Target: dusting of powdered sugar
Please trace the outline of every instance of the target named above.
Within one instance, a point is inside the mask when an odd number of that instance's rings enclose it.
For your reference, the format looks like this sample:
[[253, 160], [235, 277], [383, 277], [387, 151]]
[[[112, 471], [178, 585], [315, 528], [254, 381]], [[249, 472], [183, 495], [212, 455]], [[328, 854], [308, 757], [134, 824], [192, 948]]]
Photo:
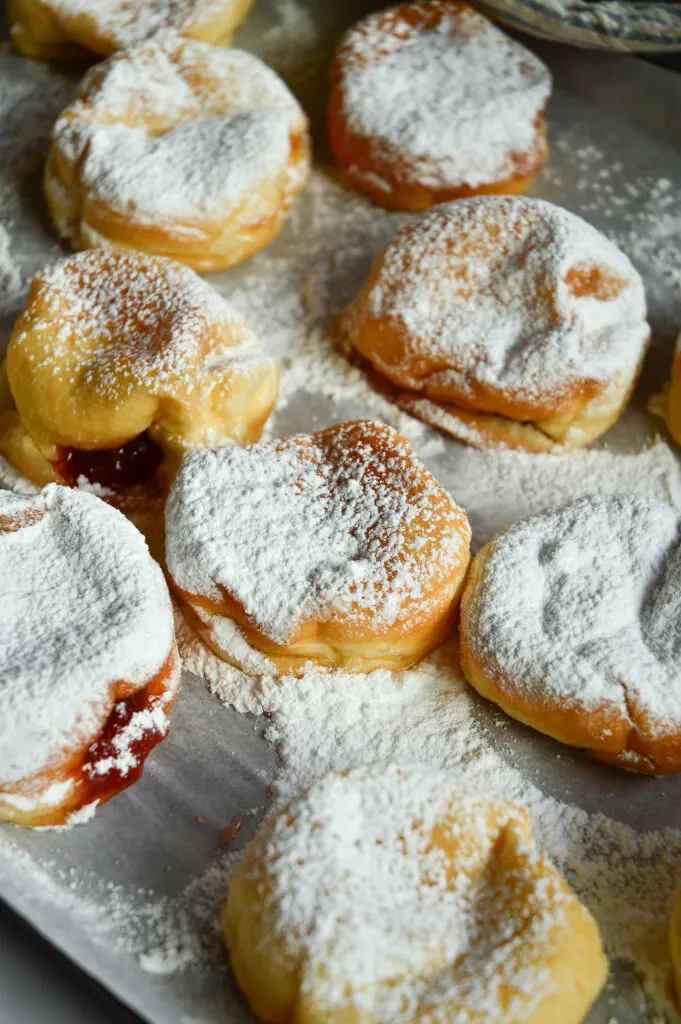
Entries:
[[166, 556], [170, 575], [181, 590], [219, 603], [225, 593], [241, 604], [247, 617], [272, 641], [286, 645], [307, 623], [341, 621], [360, 639], [367, 628], [373, 636], [395, 629], [416, 630], [433, 615], [442, 599], [441, 590], [466, 560], [470, 533], [464, 514], [419, 463], [408, 444], [391, 427], [360, 421], [310, 436], [304, 435], [249, 446], [196, 451], [186, 458], [173, 485], [166, 509]]
[[[31, 299], [16, 327], [12, 343], [19, 350], [27, 346], [39, 368], [35, 372], [76, 394], [82, 380], [99, 398], [120, 403], [122, 392], [129, 396], [141, 390], [151, 395], [163, 395], [172, 390], [190, 392], [213, 386], [221, 364], [233, 371], [246, 373], [263, 360], [255, 334], [221, 297], [191, 269], [164, 259], [141, 254], [90, 250], [48, 266], [33, 279]], [[163, 345], [157, 340], [160, 329], [163, 333]]]
[[405, 7], [378, 12], [362, 20], [344, 36], [335, 60], [339, 111], [349, 130], [361, 139], [370, 139], [371, 164], [365, 165], [360, 157], [352, 169], [358, 173], [385, 170], [386, 177], [437, 188], [476, 187], [534, 170], [546, 147], [536, 128], [551, 91], [551, 78], [545, 65], [530, 51], [508, 36], [468, 5], [453, 7], [434, 0], [422, 0]]
[[[555, 407], [572, 389], [598, 382], [601, 386], [621, 374], [631, 375], [642, 357], [649, 334], [643, 284], [627, 257], [600, 233], [573, 214], [543, 200], [512, 197], [479, 197], [444, 205], [399, 232], [378, 257], [370, 281], [347, 315], [349, 337], [381, 372], [400, 385], [432, 395], [475, 403], [479, 388], [502, 393], [540, 411]], [[373, 332], [369, 343], [363, 341], [378, 321], [391, 324], [391, 331]]]
[[143, 538], [121, 514], [90, 495], [51, 485], [33, 499], [0, 491], [0, 555], [3, 598], [0, 619], [0, 778], [4, 784], [18, 783], [67, 758], [97, 736], [113, 708], [113, 685], [123, 680], [134, 689], [144, 687], [165, 665], [174, 646], [171, 608], [162, 573], [149, 554]]
[[132, 46], [164, 29], [173, 29], [178, 32], [197, 29], [203, 23], [220, 17], [232, 4], [233, 0], [46, 0], [45, 6], [68, 36], [74, 23], [85, 22], [96, 37], [107, 39], [113, 49]]
[[72, 166], [80, 184], [91, 200], [103, 202], [142, 222], [196, 222], [197, 232], [206, 220], [221, 220], [248, 202], [250, 194], [285, 173], [292, 189], [302, 183], [306, 168], [292, 156], [292, 138], [305, 132], [306, 119], [299, 105], [280, 77], [254, 55], [238, 50], [226, 50], [166, 33], [138, 47], [115, 55], [86, 76], [76, 102], [67, 109], [54, 126], [53, 143], [62, 160]]
[[[263, 894], [258, 916], [260, 927], [286, 938], [286, 955], [301, 965], [300, 995], [327, 1014], [353, 1012], [384, 1024], [413, 1021], [424, 1004], [436, 1021], [479, 1017], [493, 1022], [517, 1021], [534, 1012], [555, 989], [556, 981], [550, 964], [570, 937], [566, 909], [574, 903], [554, 872], [538, 856], [524, 812], [511, 804], [498, 803], [470, 790], [458, 774], [420, 765], [361, 768], [344, 775], [328, 775], [267, 824], [245, 855], [238, 879], [242, 891]], [[228, 911], [226, 918], [236, 949], [240, 951], [239, 917]], [[513, 868], [505, 867], [497, 845], [502, 835], [513, 853]]]
[[472, 652], [503, 690], [507, 686], [529, 702], [553, 701], [561, 708], [578, 707], [586, 711], [608, 708], [648, 736], [666, 735], [681, 723], [681, 653], [677, 647], [681, 628], [681, 557], [679, 512], [668, 505], [638, 496], [591, 496], [515, 523], [493, 542], [486, 559], [483, 578], [471, 598], [466, 619], [466, 638]]

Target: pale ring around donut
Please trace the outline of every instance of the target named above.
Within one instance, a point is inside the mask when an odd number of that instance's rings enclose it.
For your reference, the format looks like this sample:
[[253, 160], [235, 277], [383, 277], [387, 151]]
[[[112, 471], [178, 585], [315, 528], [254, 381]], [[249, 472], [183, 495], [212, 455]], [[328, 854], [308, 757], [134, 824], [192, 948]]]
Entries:
[[115, 55], [91, 70], [82, 81], [77, 98], [59, 117], [54, 128], [45, 171], [45, 191], [54, 226], [73, 248], [123, 248], [171, 257], [201, 271], [224, 269], [248, 258], [275, 238], [295, 197], [306, 179], [311, 158], [306, 116], [282, 80], [254, 55], [238, 50], [225, 50], [167, 33]]
[[444, 1021], [483, 1024], [580, 1024], [605, 982], [608, 969], [596, 923], [553, 866], [537, 853], [528, 813], [516, 805], [472, 792], [458, 775], [429, 767], [389, 765], [357, 769], [343, 775], [328, 775], [270, 819], [247, 846], [232, 879], [221, 920], [234, 974], [256, 1017], [265, 1024], [355, 1024], [437, 1024]]
[[183, 36], [217, 44], [228, 44], [232, 32], [246, 16], [253, 0], [8, 0], [8, 19], [13, 44], [25, 56], [44, 60], [82, 58], [90, 52], [105, 56], [130, 45], [134, 45], [164, 29], [173, 29]]

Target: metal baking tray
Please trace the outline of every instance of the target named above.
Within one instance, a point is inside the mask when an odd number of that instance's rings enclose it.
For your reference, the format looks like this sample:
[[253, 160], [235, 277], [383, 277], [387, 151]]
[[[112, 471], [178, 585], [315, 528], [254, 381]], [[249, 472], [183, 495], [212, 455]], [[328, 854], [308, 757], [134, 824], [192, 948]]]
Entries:
[[[93, 821], [70, 831], [32, 831], [0, 825], [0, 897], [87, 972], [152, 1024], [212, 1024], [252, 1020], [233, 984], [219, 940], [217, 916], [234, 852], [251, 836], [268, 802], [268, 787], [277, 773], [277, 751], [264, 737], [268, 719], [239, 713], [221, 704], [200, 679], [187, 675], [173, 714], [170, 737], [152, 755], [140, 782], [99, 810]], [[339, 32], [372, 5], [355, 0], [334, 4], [324, 0], [259, 0], [235, 42], [261, 55], [283, 74], [310, 113], [318, 166], [280, 238], [246, 265], [208, 278], [237, 304], [284, 363], [283, 396], [270, 428], [274, 434], [315, 429], [343, 418], [384, 415], [408, 430], [430, 468], [470, 514], [476, 547], [517, 516], [549, 504], [565, 491], [599, 490], [600, 456], [567, 456], [566, 461], [518, 460], [518, 473], [489, 477], [495, 456], [462, 448], [383, 406], [355, 376], [343, 377], [325, 330], [362, 281], [376, 248], [405, 220], [405, 215], [377, 211], [361, 198], [345, 193], [335, 182], [324, 138], [324, 103], [329, 55]], [[639, 470], [652, 489], [681, 501], [681, 469], [670, 447], [649, 448], [664, 427], [646, 411], [646, 399], [665, 383], [681, 311], [681, 77], [634, 58], [590, 53], [531, 42], [553, 69], [556, 89], [549, 111], [550, 162], [531, 190], [581, 214], [625, 246], [647, 281], [654, 340], [632, 407], [596, 448], [623, 455], [623, 487]], [[664, 913], [681, 857], [681, 778], [649, 779], [599, 765], [506, 719], [472, 696], [479, 734], [501, 760], [554, 800], [580, 808], [597, 822], [599, 813], [633, 829], [630, 847], [618, 851], [617, 869], [661, 890], [642, 894], [639, 928], [659, 950], [661, 977], [667, 972]], [[32, 272], [61, 254], [40, 193], [41, 168], [51, 123], [73, 91], [79, 72], [26, 61], [6, 48], [0, 52], [0, 226], [0, 258], [7, 241], [21, 276], [0, 269], [0, 352], [4, 347]], [[637, 1024], [668, 1019], [669, 1003], [647, 1004], [634, 968], [614, 962], [610, 984], [588, 1017], [589, 1024]], [[244, 825], [229, 850], [216, 853], [218, 832], [237, 815]], [[646, 917], [647, 894], [657, 910]], [[155, 933], [164, 955], [153, 954]], [[575, 871], [574, 887], [586, 884]], [[179, 937], [173, 958], [173, 927]]]

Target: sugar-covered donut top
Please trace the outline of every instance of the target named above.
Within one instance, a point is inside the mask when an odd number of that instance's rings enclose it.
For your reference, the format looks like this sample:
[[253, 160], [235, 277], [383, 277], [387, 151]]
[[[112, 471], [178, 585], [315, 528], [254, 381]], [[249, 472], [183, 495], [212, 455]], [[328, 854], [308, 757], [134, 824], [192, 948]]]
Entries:
[[470, 530], [465, 514], [420, 463], [406, 440], [389, 427], [361, 421], [333, 427], [314, 435], [301, 435], [245, 447], [198, 451], [187, 456], [172, 488], [166, 511], [168, 569], [181, 590], [219, 603], [225, 592], [242, 606], [246, 615], [262, 633], [276, 643], [287, 644], [307, 622], [344, 622], [349, 629], [378, 635], [392, 629], [414, 629], [440, 607], [443, 587], [449, 604], [454, 594], [448, 584], [467, 561]]
[[553, 870], [540, 859], [533, 842], [527, 813], [518, 807], [472, 793], [457, 775], [430, 767], [389, 765], [361, 768], [342, 775], [328, 775], [266, 824], [247, 851], [240, 869], [260, 896], [263, 925], [282, 942], [282, 955], [299, 968], [302, 1004], [313, 1005], [326, 1018], [370, 1020], [387, 1024], [417, 1020], [427, 1006], [427, 1020], [495, 1022], [525, 1019], [555, 985], [549, 968], [558, 943], [565, 942], [565, 906], [573, 900]]
[[521, 44], [514, 41], [468, 4], [435, 0], [422, 0], [371, 14], [348, 31], [341, 44], [336, 61], [342, 115], [350, 131], [370, 139], [377, 156], [395, 162], [404, 178], [432, 187], [478, 186], [497, 182], [515, 174], [514, 160], [524, 154], [533, 153], [540, 141], [538, 135], [539, 121], [551, 91], [551, 76], [543, 63]]
[[58, 157], [69, 165], [92, 201], [100, 201], [143, 223], [183, 221], [191, 235], [192, 222], [224, 218], [247, 201], [251, 191], [286, 173], [292, 188], [306, 172], [296, 147], [306, 130], [306, 119], [298, 103], [278, 75], [252, 54], [164, 34], [130, 50], [117, 53], [85, 75], [77, 100], [61, 115], [54, 128], [53, 141]]
[[369, 357], [377, 368], [413, 390], [452, 391], [474, 400], [481, 390], [489, 395], [497, 392], [543, 411], [582, 389], [603, 390], [619, 373], [630, 374], [642, 357], [649, 335], [643, 282], [625, 254], [597, 230], [577, 216], [546, 201], [528, 198], [491, 196], [462, 200], [441, 206], [398, 232], [376, 259], [369, 281], [356, 303], [358, 332], [364, 324], [389, 324], [390, 331], [374, 330]]
[[34, 277], [22, 315], [15, 326], [8, 353], [8, 372], [14, 398], [30, 433], [55, 443], [74, 445], [110, 441], [112, 447], [145, 431], [159, 415], [186, 428], [213, 408], [212, 402], [237, 376], [261, 374], [265, 364], [276, 377], [276, 364], [262, 356], [257, 338], [242, 318], [195, 271], [166, 259], [129, 252], [89, 250], [46, 267]]
[[202, 24], [211, 22], [222, 14], [233, 0], [46, 0], [46, 5], [67, 31], [74, 22], [84, 19], [90, 33], [109, 42], [114, 49], [132, 46], [165, 29], [172, 29], [180, 33], [190, 29], [197, 30]]
[[681, 515], [670, 506], [638, 496], [590, 497], [517, 522], [492, 542], [482, 578], [469, 607], [468, 641], [474, 654], [501, 686], [509, 685], [515, 693], [568, 708], [599, 709], [611, 706], [649, 733], [663, 734], [681, 725]]
[[99, 735], [116, 701], [145, 686], [163, 668], [174, 648], [172, 611], [163, 573], [150, 556], [143, 537], [120, 513], [90, 494], [50, 485], [33, 498], [0, 491], [0, 785], [10, 785], [61, 765]]

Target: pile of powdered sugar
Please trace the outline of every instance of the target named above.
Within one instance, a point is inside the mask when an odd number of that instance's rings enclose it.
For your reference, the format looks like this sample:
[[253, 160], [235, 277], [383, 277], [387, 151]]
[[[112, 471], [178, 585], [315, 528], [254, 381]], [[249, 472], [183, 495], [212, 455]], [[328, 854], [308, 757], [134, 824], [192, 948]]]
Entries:
[[337, 57], [339, 103], [341, 114], [350, 131], [368, 139], [377, 167], [353, 166], [353, 172], [363, 173], [380, 182], [382, 160], [397, 178], [436, 188], [474, 187], [531, 171], [540, 157], [545, 143], [537, 135], [537, 121], [552, 89], [549, 72], [536, 56], [471, 8], [449, 9], [428, 2], [414, 5], [415, 15], [397, 17], [391, 12], [379, 12], [366, 18], [345, 35]]

